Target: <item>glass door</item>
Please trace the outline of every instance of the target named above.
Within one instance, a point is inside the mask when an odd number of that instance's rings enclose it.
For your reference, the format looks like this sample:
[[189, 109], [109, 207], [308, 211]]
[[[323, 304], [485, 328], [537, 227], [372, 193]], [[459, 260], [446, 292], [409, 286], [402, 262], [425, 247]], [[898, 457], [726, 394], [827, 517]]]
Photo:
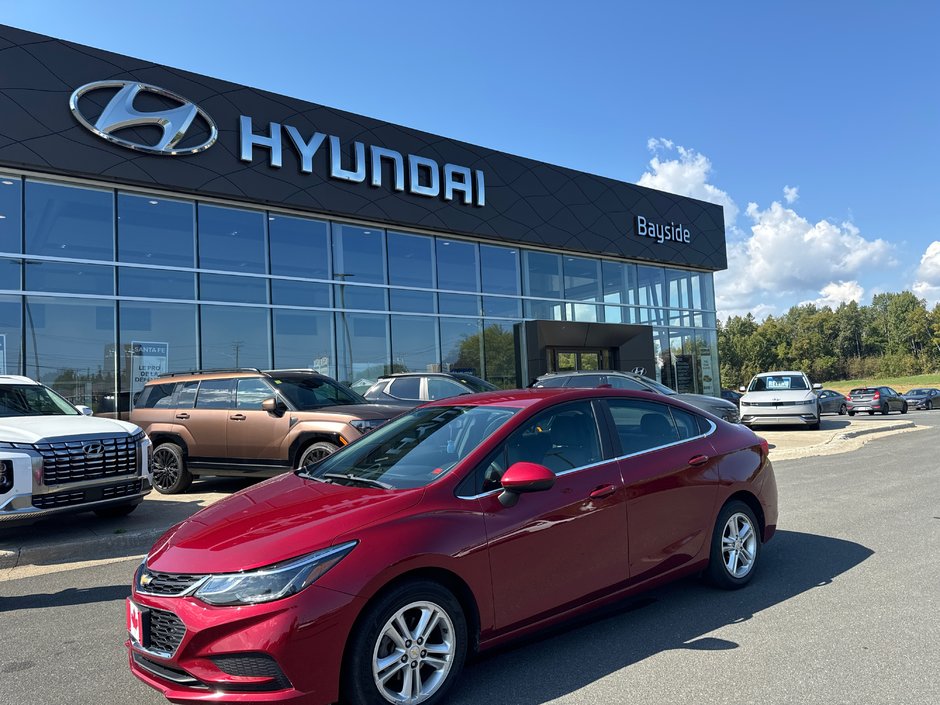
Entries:
[[610, 351], [601, 349], [551, 349], [549, 353], [549, 371], [554, 372], [589, 371], [595, 371], [603, 369], [609, 369], [610, 363]]

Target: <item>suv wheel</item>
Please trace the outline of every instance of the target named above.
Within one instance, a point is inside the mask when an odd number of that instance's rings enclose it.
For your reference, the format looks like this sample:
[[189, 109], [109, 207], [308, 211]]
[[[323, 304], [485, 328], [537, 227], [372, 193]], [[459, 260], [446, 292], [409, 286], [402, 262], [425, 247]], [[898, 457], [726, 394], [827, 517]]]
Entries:
[[318, 462], [339, 449], [337, 445], [324, 441], [315, 443], [306, 448], [300, 456], [300, 460], [297, 467], [303, 467]]
[[167, 442], [157, 446], [153, 453], [153, 487], [163, 494], [178, 494], [186, 491], [192, 483], [193, 477], [186, 467], [182, 450], [176, 443]]

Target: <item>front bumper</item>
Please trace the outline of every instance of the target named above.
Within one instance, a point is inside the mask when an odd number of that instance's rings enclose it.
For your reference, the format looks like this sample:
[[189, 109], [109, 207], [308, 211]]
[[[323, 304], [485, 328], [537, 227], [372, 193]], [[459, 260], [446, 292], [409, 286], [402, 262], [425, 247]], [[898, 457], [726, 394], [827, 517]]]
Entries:
[[[181, 622], [185, 632], [171, 651], [139, 643], [130, 637], [126, 642], [130, 668], [135, 676], [175, 703], [228, 702], [267, 702], [327, 705], [338, 700], [342, 657], [350, 630], [363, 605], [361, 599], [312, 584], [296, 595], [269, 603], [238, 607], [215, 607], [192, 597], [161, 597], [139, 594], [135, 588], [131, 600], [140, 607], [169, 613]], [[230, 663], [269, 663], [266, 674], [234, 667]]]
[[789, 425], [806, 426], [815, 425], [819, 420], [815, 413], [757, 413], [742, 408], [741, 423], [748, 426], [767, 425]]

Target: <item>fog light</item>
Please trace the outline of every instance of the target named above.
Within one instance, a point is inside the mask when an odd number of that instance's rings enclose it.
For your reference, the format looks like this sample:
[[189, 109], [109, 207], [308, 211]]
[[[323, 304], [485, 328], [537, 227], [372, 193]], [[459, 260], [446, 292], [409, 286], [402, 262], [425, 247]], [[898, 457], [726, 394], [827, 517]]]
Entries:
[[13, 464], [11, 460], [0, 460], [0, 494], [6, 493], [12, 489], [14, 481], [14, 477]]

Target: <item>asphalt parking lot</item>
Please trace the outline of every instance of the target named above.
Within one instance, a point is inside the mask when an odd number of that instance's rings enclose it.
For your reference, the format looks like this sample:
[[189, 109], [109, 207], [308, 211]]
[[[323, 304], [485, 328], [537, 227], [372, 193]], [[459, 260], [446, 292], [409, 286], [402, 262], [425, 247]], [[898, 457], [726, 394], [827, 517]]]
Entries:
[[[692, 578], [651, 592], [607, 612], [484, 657], [469, 666], [448, 702], [463, 705], [491, 702], [523, 705], [609, 703], [855, 703], [925, 705], [940, 702], [936, 665], [940, 660], [940, 485], [934, 450], [940, 439], [940, 412], [918, 412], [905, 416], [923, 428], [917, 431], [873, 435], [867, 444], [836, 454], [775, 461], [781, 509], [778, 535], [766, 546], [758, 575], [748, 588], [735, 592], [716, 591]], [[44, 566], [40, 573], [15, 568], [0, 574], [0, 669], [4, 683], [4, 700], [21, 704], [60, 702], [156, 705], [165, 700], [130, 676], [126, 665], [123, 602], [138, 556], [87, 564]]]

